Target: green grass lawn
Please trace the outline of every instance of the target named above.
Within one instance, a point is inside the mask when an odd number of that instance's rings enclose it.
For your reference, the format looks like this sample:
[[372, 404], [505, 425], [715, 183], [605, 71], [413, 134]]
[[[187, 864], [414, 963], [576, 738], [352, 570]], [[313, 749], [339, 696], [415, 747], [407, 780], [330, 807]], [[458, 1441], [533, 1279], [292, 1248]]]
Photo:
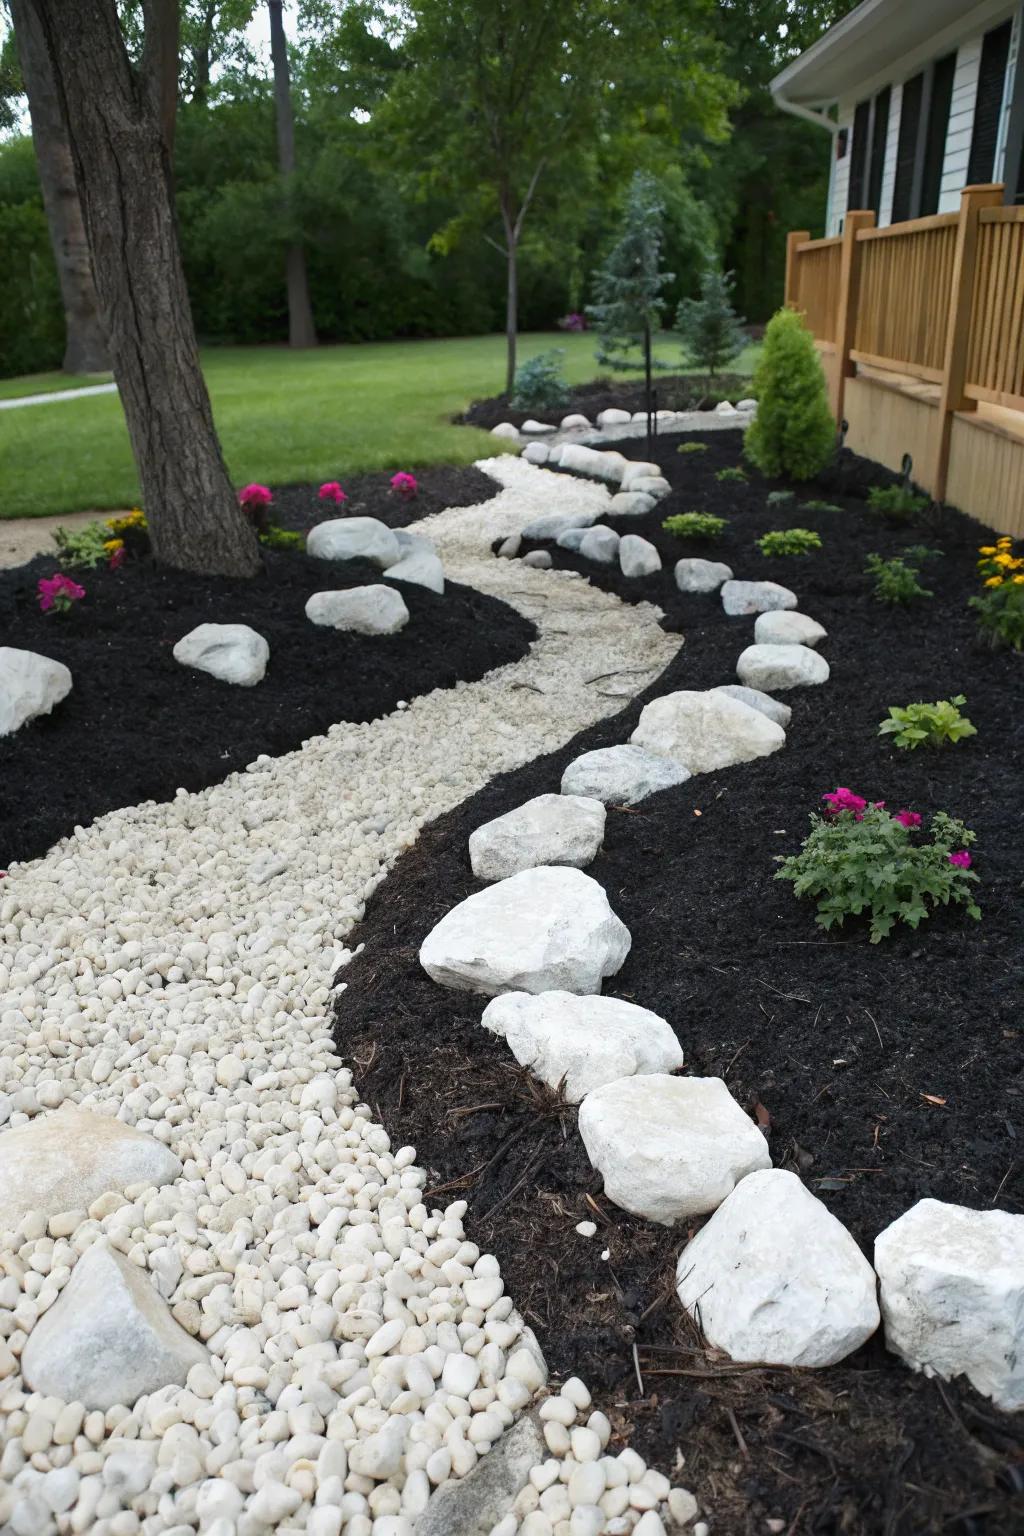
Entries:
[[[486, 433], [452, 425], [449, 419], [475, 399], [499, 393], [503, 380], [504, 338], [490, 336], [326, 347], [304, 353], [275, 348], [227, 348], [206, 350], [203, 361], [217, 426], [232, 479], [238, 486], [252, 480], [273, 485], [333, 478], [373, 469], [413, 469], [439, 463], [468, 463], [495, 450], [496, 440]], [[0, 519], [124, 507], [137, 503], [140, 494], [118, 396], [109, 395], [0, 411]], [[556, 345], [565, 347], [565, 371], [570, 383], [584, 382], [600, 374], [594, 359], [594, 336], [529, 334], [520, 338], [520, 361]], [[3, 381], [4, 396], [68, 386], [61, 374]], [[743, 355], [736, 371], [749, 372], [758, 349], [750, 347]], [[664, 356], [680, 355], [668, 342]]]

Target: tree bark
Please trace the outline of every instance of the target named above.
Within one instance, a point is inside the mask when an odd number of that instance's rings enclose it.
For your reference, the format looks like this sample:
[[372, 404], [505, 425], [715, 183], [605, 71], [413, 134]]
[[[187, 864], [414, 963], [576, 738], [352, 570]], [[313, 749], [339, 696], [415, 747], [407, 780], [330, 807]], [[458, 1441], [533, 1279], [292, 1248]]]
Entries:
[[[282, 17], [282, 0], [268, 0], [277, 128], [279, 168], [282, 180], [289, 223], [292, 217], [292, 186], [295, 168], [294, 122], [291, 98], [287, 46]], [[289, 321], [289, 345], [297, 348], [317, 346], [317, 340], [309, 291], [305, 249], [299, 240], [291, 240], [286, 250], [286, 278]]]
[[70, 373], [107, 372], [110, 366], [105, 327], [94, 282], [83, 218], [75, 181], [71, 151], [65, 131], [46, 45], [30, 0], [10, 0], [20, 66], [29, 106], [36, 158], [65, 317], [66, 340], [62, 369]]
[[[169, 156], [160, 109], [166, 61], [166, 35], [151, 60], [159, 76], [143, 76], [132, 68], [120, 29], [115, 0], [30, 0], [44, 37], [72, 155], [98, 292], [109, 323], [110, 349], [140, 480], [154, 554], [159, 561], [187, 570], [233, 576], [252, 576], [261, 566], [257, 542], [235, 499], [216, 435], [191, 318], [175, 224]], [[175, 0], [151, 0], [158, 4], [176, 9]]]

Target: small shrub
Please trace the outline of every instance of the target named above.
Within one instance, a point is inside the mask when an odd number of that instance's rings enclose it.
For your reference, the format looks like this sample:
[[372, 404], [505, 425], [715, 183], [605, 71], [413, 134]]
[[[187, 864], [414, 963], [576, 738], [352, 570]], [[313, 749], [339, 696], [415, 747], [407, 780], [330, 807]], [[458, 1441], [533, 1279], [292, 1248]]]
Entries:
[[711, 540], [718, 538], [727, 526], [727, 520], [711, 514], [692, 511], [671, 516], [663, 521], [662, 526], [664, 530], [680, 538], [704, 539]]
[[[767, 499], [768, 506], [776, 506], [790, 503], [795, 500], [795, 492], [788, 490], [776, 490], [769, 493]], [[811, 504], [805, 503], [805, 507]]]
[[730, 467], [724, 467], [715, 473], [715, 479], [719, 482], [747, 482], [748, 477], [745, 471], [740, 466], [732, 466]]
[[969, 606], [977, 612], [980, 634], [995, 648], [1011, 648], [1019, 652], [1024, 649], [1024, 582], [1017, 584], [1012, 582], [989, 590], [981, 595], [970, 597]]
[[824, 500], [812, 500], [803, 501], [800, 505], [800, 511], [822, 514], [832, 514], [841, 512], [842, 508], [835, 504]]
[[867, 502], [869, 509], [893, 523], [909, 522], [922, 513], [929, 505], [928, 498], [913, 492], [903, 484], [897, 484], [886, 487], [874, 486], [868, 491]]
[[688, 441], [677, 446], [677, 454], [688, 455], [699, 455], [705, 453], [708, 445], [702, 442]]
[[59, 571], [49, 578], [39, 578], [37, 585], [37, 598], [41, 612], [67, 613], [74, 603], [85, 597], [85, 588]]
[[109, 560], [111, 552], [107, 547], [112, 541], [111, 532], [105, 523], [96, 521], [74, 530], [59, 526], [54, 532], [53, 538], [63, 563], [72, 568], [92, 569]]
[[929, 598], [934, 595], [932, 591], [923, 587], [918, 581], [919, 569], [909, 559], [899, 558], [884, 560], [875, 552], [867, 556], [865, 574], [874, 578], [873, 595], [880, 602], [892, 605], [908, 605], [920, 598]]
[[695, 362], [707, 377], [709, 383], [740, 355], [748, 341], [742, 321], [732, 306], [734, 276], [711, 266], [705, 270], [701, 277], [699, 298], [686, 298], [679, 303], [675, 324], [683, 342], [685, 360]]
[[962, 694], [949, 699], [931, 704], [920, 702], [903, 707], [889, 706], [889, 718], [880, 723], [878, 734], [892, 736], [895, 747], [912, 750], [923, 745], [937, 747], [976, 735], [976, 729], [970, 721], [960, 713], [960, 708], [966, 701]]
[[761, 553], [767, 556], [800, 556], [822, 547], [820, 535], [816, 531], [795, 527], [788, 529], [771, 531], [756, 541]]
[[978, 877], [972, 872], [969, 846], [976, 838], [962, 823], [939, 811], [932, 816], [928, 833], [923, 833], [921, 815], [906, 810], [890, 815], [881, 801], [872, 805], [843, 787], [824, 797], [826, 813], [811, 815], [811, 830], [797, 855], [783, 859], [775, 878], [791, 882], [796, 896], [816, 899], [818, 925], [827, 930], [843, 924], [847, 917], [868, 916], [872, 944], [888, 936], [898, 921], [914, 929], [939, 905], [960, 904], [974, 920], [982, 916], [970, 890]]
[[562, 361], [565, 349], [557, 348], [541, 354], [520, 365], [516, 372], [510, 405], [519, 410], [540, 411], [554, 409], [565, 403], [569, 387], [562, 373]]
[[262, 545], [268, 548], [280, 550], [292, 550], [305, 548], [305, 536], [301, 533], [296, 531], [283, 529], [276, 525], [272, 525], [259, 535], [259, 540]]
[[811, 334], [798, 312], [787, 309], [779, 310], [767, 326], [761, 356], [754, 375], [753, 392], [759, 400], [758, 413], [746, 431], [744, 442], [745, 454], [764, 474], [774, 477], [785, 475], [798, 481], [814, 478], [832, 458], [836, 442], [836, 430], [828, 402], [825, 380]]

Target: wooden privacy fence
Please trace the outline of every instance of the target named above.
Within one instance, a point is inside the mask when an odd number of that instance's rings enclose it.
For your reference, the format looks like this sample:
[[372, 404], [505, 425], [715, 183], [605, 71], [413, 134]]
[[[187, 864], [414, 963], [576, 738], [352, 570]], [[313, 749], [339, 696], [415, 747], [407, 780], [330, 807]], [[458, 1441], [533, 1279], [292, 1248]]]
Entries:
[[843, 420], [848, 384], [862, 364], [928, 386], [929, 406], [938, 406], [939, 418], [927, 437], [928, 464], [915, 464], [915, 475], [941, 500], [947, 491], [953, 418], [976, 411], [979, 401], [1024, 413], [1024, 208], [1002, 206], [1003, 187], [990, 185], [965, 188], [958, 212], [917, 219], [877, 229], [872, 211], [848, 212], [842, 236], [814, 241], [803, 231], [788, 236], [785, 303], [803, 312], [821, 352], [837, 422]]

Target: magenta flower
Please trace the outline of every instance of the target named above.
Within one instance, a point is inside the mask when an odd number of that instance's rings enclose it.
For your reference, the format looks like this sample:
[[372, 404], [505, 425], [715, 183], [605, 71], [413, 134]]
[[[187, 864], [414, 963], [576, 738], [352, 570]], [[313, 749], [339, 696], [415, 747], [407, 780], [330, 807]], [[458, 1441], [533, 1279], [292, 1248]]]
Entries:
[[347, 496], [338, 481], [321, 484], [318, 494], [320, 500], [329, 500], [339, 504], [347, 500]]
[[867, 806], [865, 799], [853, 793], [848, 787], [838, 787], [835, 791], [824, 794], [821, 798], [826, 804], [830, 813], [837, 814], [844, 810], [851, 810], [859, 820]]
[[399, 472], [392, 476], [390, 483], [392, 490], [404, 499], [412, 499], [417, 495], [419, 487], [415, 476], [406, 472]]
[[971, 867], [972, 861], [970, 853], [966, 850], [960, 850], [949, 855], [949, 860], [950, 864], [958, 868], [967, 869]]
[[56, 573], [52, 578], [39, 578], [37, 589], [39, 608], [44, 612], [54, 611], [63, 612], [69, 610], [73, 602], [85, 597], [85, 588], [61, 573]]
[[269, 505], [272, 500], [272, 491], [267, 487], [256, 483], [252, 483], [242, 488], [238, 494], [238, 500], [244, 509], [257, 508]]
[[893, 814], [893, 820], [899, 823], [907, 829], [915, 829], [921, 825], [922, 818], [920, 814], [905, 809]]

